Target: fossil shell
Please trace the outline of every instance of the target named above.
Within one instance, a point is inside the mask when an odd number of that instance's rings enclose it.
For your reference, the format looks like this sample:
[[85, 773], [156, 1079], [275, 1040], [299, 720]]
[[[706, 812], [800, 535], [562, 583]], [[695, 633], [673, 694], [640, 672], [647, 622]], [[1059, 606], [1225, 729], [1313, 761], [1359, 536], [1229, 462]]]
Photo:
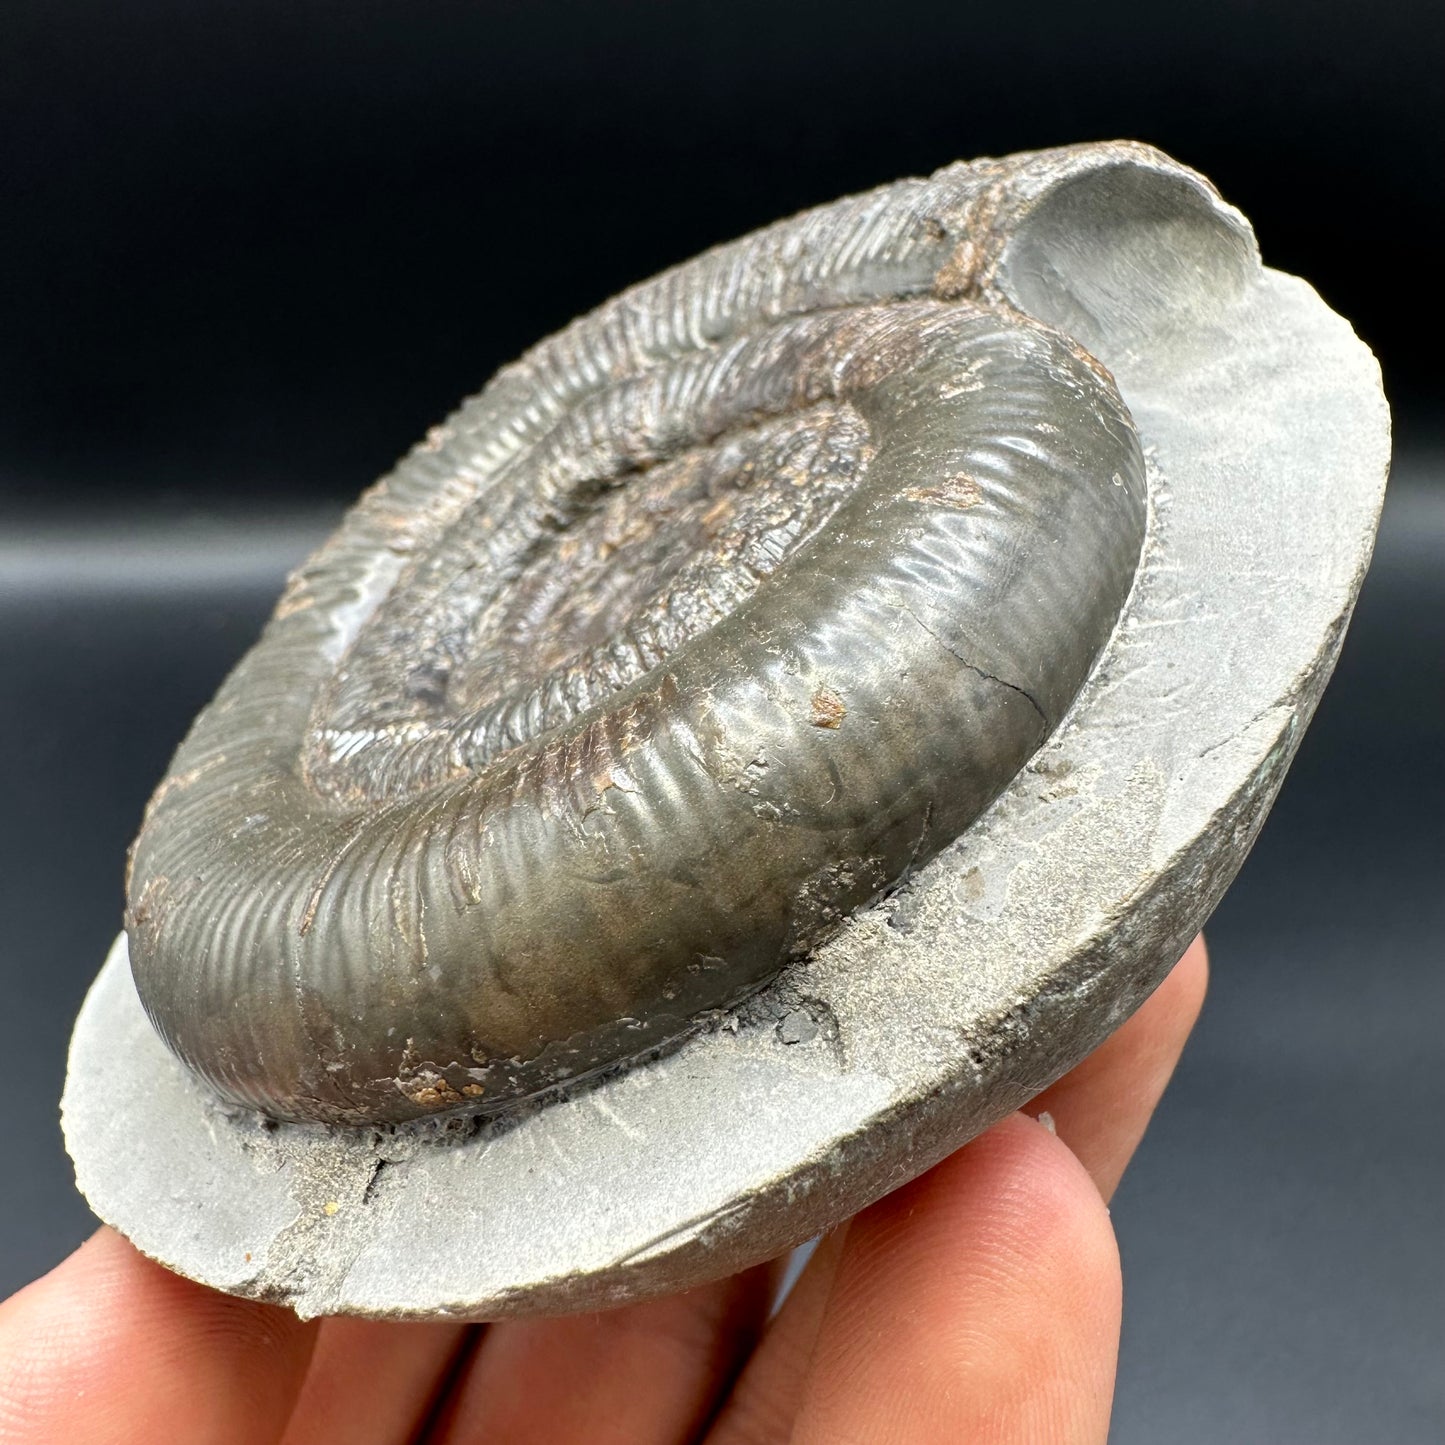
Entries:
[[150, 1019], [172, 1050], [225, 1097], [281, 1118], [363, 1123], [497, 1107], [668, 1043], [748, 994], [966, 828], [1007, 784], [1066, 712], [1115, 623], [1133, 579], [1145, 528], [1146, 491], [1138, 438], [1109, 374], [1074, 340], [986, 296], [987, 263], [1004, 236], [986, 168], [960, 169], [824, 206], [721, 248], [626, 292], [508, 366], [360, 501], [335, 535], [293, 578], [263, 636], [198, 719], [153, 800], [133, 852], [127, 923], [135, 982]]
[[[140, 843], [133, 900], [155, 879], [133, 942], [153, 1012], [182, 1024], [210, 1076], [234, 1097], [345, 1119], [404, 1108], [447, 1116], [362, 1128], [279, 1121], [230, 1104], [166, 1048], [143, 1009], [123, 937], [98, 972], [73, 1034], [61, 1118], [80, 1188], [98, 1215], [169, 1267], [219, 1288], [321, 1314], [476, 1320], [597, 1308], [681, 1290], [752, 1265], [832, 1227], [1020, 1106], [1095, 1048], [1152, 991], [1228, 886], [1258, 832], [1328, 678], [1366, 569], [1389, 466], [1389, 417], [1374, 357], [1304, 281], [1261, 265], [1247, 221], [1201, 177], [1147, 147], [1114, 141], [956, 166], [783, 224], [625, 296], [511, 369], [365, 503], [297, 584], [267, 638], [187, 744]], [[510, 767], [537, 845], [587, 851], [587, 836], [678, 814], [653, 854], [613, 861], [657, 870], [729, 818], [768, 852], [765, 867], [719, 842], [710, 889], [753, 869], [776, 958], [826, 932], [860, 878], [823, 873], [823, 893], [772, 878], [806, 844], [847, 865], [850, 842], [786, 832], [782, 780], [825, 820], [845, 793], [808, 793], [809, 765], [842, 757], [900, 781], [899, 818], [923, 799], [899, 882], [737, 1006], [649, 1059], [485, 1117], [452, 1114], [475, 1068], [496, 1070], [481, 1107], [647, 1046], [684, 1019], [675, 974], [606, 973], [594, 948], [552, 952], [549, 978], [593, 984], [554, 1006], [604, 1019], [594, 1035], [548, 1036], [539, 1053], [456, 1063], [434, 1041], [385, 1057], [380, 1082], [356, 1064], [418, 996], [459, 1041], [465, 1014], [426, 981], [441, 938], [423, 874], [359, 868], [336, 893], [311, 844], [349, 810], [388, 860], [384, 820], [427, 815]], [[562, 504], [539, 522], [508, 468], [535, 467], [606, 386], [661, 380], [687, 359], [764, 350], [782, 325], [839, 360], [809, 392], [780, 356], [765, 416], [670, 437], [646, 465], [553, 476]], [[989, 394], [972, 350], [937, 390], [908, 391], [928, 360], [864, 342], [865, 311], [896, 314], [900, 341], [930, 307], [960, 347], [994, 334], [1015, 380], [1043, 377], [1062, 417], [1071, 375], [1092, 395], [1094, 458], [1133, 447], [1107, 384], [1075, 347], [1104, 362], [1137, 426], [1148, 493], [1143, 545], [1129, 581], [1137, 497], [1127, 468], [1100, 498], [1093, 461], [1063, 488], [1057, 433], [1030, 452], [1028, 407], [1010, 425], [1006, 475], [971, 465], [888, 481], [884, 466], [910, 460], [896, 429], [919, 426], [919, 445], [987, 450], [993, 404], [1016, 408], [1028, 388]], [[581, 795], [524, 789], [517, 763], [649, 692], [676, 677], [657, 717], [686, 720], [689, 697], [743, 698], [727, 719], [770, 729], [764, 769], [746, 749], [697, 753], [698, 797], [733, 808], [698, 820], [633, 776]], [[948, 647], [932, 646], [901, 610], [876, 612], [898, 681], [854, 634], [851, 656], [785, 647], [788, 637], [838, 639], [824, 579], [762, 633], [745, 627], [874, 507], [908, 524], [885, 541], [915, 584], [921, 539], [974, 567], [912, 609]], [[523, 566], [493, 582], [514, 630], [398, 578], [444, 552], [447, 521], [476, 508], [454, 543], [465, 557], [469, 524], [510, 536]], [[1005, 682], [1027, 694], [1055, 727], [978, 818], [928, 860], [923, 854], [992, 787], [993, 769], [960, 745], [952, 774], [938, 760], [970, 728], [1006, 774], [1046, 725]], [[206, 808], [243, 838], [264, 824], [226, 789], [272, 791], [298, 806], [261, 858], [208, 826]], [[920, 749], [916, 776], [891, 752], [849, 754], [878, 724], [864, 691], [889, 701]], [[606, 885], [571, 877], [489, 921], [563, 918]], [[428, 962], [394, 999], [375, 986], [402, 949], [396, 918], [421, 921]], [[284, 996], [296, 963], [330, 981], [328, 1034]], [[355, 1000], [312, 942], [351, 914]], [[638, 760], [666, 761], [667, 726], [606, 733]], [[243, 894], [206, 864], [230, 850], [275, 883]], [[1072, 704], [1068, 689], [1124, 585], [1124, 606]], [[928, 408], [968, 398], [953, 441], [926, 421]], [[736, 626], [714, 687], [689, 669]], [[656, 669], [636, 620], [672, 650], [651, 683], [625, 669]], [[606, 1022], [627, 979], [638, 985], [638, 1015]], [[725, 959], [708, 978], [745, 990], [748, 970]], [[617, 692], [573, 692], [587, 678], [612, 665]], [[596, 648], [631, 622], [633, 645], [600, 661]], [[863, 787], [850, 796], [866, 828], [879, 809]], [[552, 753], [557, 777], [583, 782], [593, 774]], [[248, 1022], [207, 1035], [208, 1008]], [[1073, 613], [1050, 600], [1061, 585], [1085, 599]], [[709, 295], [716, 314], [668, 301]], [[1046, 497], [1077, 509], [1061, 528]]]

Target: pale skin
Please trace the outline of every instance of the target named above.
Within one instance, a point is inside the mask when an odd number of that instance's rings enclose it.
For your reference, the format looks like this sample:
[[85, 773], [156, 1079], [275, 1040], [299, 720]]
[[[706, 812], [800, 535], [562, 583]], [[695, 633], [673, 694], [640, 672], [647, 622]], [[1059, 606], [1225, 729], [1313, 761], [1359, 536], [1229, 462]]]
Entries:
[[340, 1319], [303, 1323], [285, 1309], [233, 1299], [170, 1274], [104, 1228], [50, 1273], [0, 1305], [0, 1441], [37, 1445], [151, 1445], [162, 1439], [197, 1445], [412, 1445], [472, 1445], [484, 1441], [547, 1445], [905, 1445], [1048, 1445], [1106, 1441], [1119, 1340], [1121, 1271], [1107, 1204], [1144, 1131], [1203, 1002], [1208, 964], [1201, 938], [1139, 1011], [1114, 1036], [1031, 1105], [826, 1237], [778, 1314], [768, 1321], [778, 1266], [767, 1266], [669, 1298], [599, 1314], [478, 1326], [389, 1324]]

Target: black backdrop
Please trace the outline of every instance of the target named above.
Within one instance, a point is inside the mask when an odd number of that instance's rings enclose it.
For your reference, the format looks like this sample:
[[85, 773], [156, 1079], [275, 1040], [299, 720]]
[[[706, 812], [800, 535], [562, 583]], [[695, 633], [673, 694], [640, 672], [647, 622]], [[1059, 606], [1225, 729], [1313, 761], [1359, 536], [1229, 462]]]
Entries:
[[350, 497], [499, 363], [627, 282], [799, 207], [967, 156], [1122, 134], [1150, 140], [1208, 173], [1255, 221], [1267, 261], [1311, 278], [1382, 356], [1401, 448], [1377, 559], [1339, 673], [1261, 844], [1214, 921], [1215, 991], [1178, 1080], [1115, 1206], [1126, 1266], [1127, 1311], [1116, 1440], [1432, 1443], [1445, 1436], [1445, 1173], [1441, 1144], [1441, 661], [1445, 654], [1445, 509], [1438, 295], [1445, 6], [1422, 3], [983, 4], [528, 3], [434, 0], [3, 0], [0, 11], [0, 735], [0, 1293], [49, 1266], [91, 1226], [71, 1186], [54, 1119], [69, 1021], [118, 923], [122, 851], [172, 746], [266, 613], [284, 574]]
[[802, 206], [973, 155], [1112, 136], [1145, 138], [1203, 170], [1256, 222], [1268, 262], [1310, 277], [1385, 359], [1391, 394], [1413, 411], [1440, 393], [1440, 345], [1417, 308], [1438, 268], [1441, 222], [1439, 146], [1445, 135], [1445, 8], [1429, 0], [1164, 3], [1058, 0], [1029, 4], [743, 0], [720, 6], [662, 0], [505, 0], [5, 0], [0, 10], [0, 174], [6, 179], [0, 249], [0, 450], [16, 494], [56, 501], [56, 493], [257, 497], [302, 492], [348, 497], [495, 365], [629, 281]]

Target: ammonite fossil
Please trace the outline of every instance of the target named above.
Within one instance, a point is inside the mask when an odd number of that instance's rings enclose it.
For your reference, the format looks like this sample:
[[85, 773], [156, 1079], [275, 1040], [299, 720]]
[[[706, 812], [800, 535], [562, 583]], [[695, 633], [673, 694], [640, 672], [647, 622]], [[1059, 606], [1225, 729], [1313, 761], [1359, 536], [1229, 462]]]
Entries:
[[498, 378], [384, 481], [290, 585], [264, 637], [197, 723], [156, 796], [134, 852], [128, 932], [141, 1001], [170, 1047], [224, 1095], [282, 1117], [366, 1123], [515, 1098], [675, 1036], [703, 1012], [732, 1005], [972, 822], [1061, 719], [1116, 620], [1136, 567], [1146, 511], [1142, 459], [1129, 417], [1105, 369], [1058, 332], [1005, 310], [925, 291], [972, 232], [938, 183], [882, 207], [872, 196], [792, 222], [643, 285], [554, 338]]
[[[1302, 284], [1261, 269], [1247, 225], [1198, 177], [1145, 147], [1114, 143], [962, 165], [825, 206], [719, 248], [618, 296], [507, 367], [373, 488], [290, 583], [262, 637], [197, 720], [151, 803], [132, 855], [125, 949], [102, 974], [77, 1028], [65, 1120], [83, 1183], [100, 1211], [187, 1273], [315, 1310], [493, 1315], [632, 1297], [724, 1272], [815, 1231], [928, 1163], [1056, 1076], [1140, 1001], [1217, 899], [1253, 838], [1329, 669], [1365, 563], [1384, 471], [1385, 415], [1369, 355]], [[145, 1168], [95, 1162], [101, 1109], [139, 1121], [163, 1112], [169, 1137]], [[410, 1192], [493, 1248], [458, 1262], [403, 1204]], [[209, 1222], [163, 1222], [145, 1184], [180, 1169]], [[434, 1116], [471, 1118], [444, 1149], [415, 1144]], [[591, 1214], [574, 1225], [567, 1204], [606, 1178]]]

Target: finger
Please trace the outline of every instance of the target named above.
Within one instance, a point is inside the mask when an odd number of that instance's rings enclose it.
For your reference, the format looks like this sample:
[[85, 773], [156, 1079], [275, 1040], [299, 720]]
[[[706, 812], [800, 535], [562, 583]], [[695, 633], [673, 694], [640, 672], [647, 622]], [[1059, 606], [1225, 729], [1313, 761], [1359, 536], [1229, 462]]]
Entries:
[[708, 1441], [738, 1445], [788, 1439], [812, 1355], [831, 1295], [848, 1230], [846, 1222], [821, 1240], [779, 1312], [766, 1329], [762, 1346], [753, 1354], [708, 1436]]
[[79, 1441], [104, 1441], [108, 1445], [151, 1445], [162, 1439], [218, 1445], [275, 1445], [292, 1408], [310, 1357], [315, 1329], [285, 1309], [226, 1296], [173, 1274], [142, 1256], [120, 1236], [104, 1228], [53, 1271], [0, 1306], [0, 1438], [29, 1445], [73, 1445]]
[[573, 1441], [596, 1445], [669, 1445], [696, 1437], [762, 1330], [775, 1285], [775, 1269], [766, 1265], [683, 1294], [607, 1312], [561, 1318], [504, 1322], [490, 1327], [465, 1377], [449, 1402], [433, 1438], [448, 1445], [505, 1440], [510, 1445], [569, 1445]]
[[472, 1327], [454, 1324], [390, 1323], [333, 1317], [322, 1322], [309, 1370], [282, 1440], [283, 1445], [313, 1445], [319, 1441], [344, 1441], [348, 1445], [387, 1445], [413, 1439], [431, 1413], [439, 1391], [450, 1376], [458, 1352], [465, 1347]]
[[1029, 1104], [1025, 1111], [1035, 1117], [1047, 1112], [1058, 1135], [1083, 1162], [1106, 1200], [1111, 1197], [1149, 1122], [1200, 1011], [1207, 987], [1208, 965], [1203, 935], [1199, 936], [1151, 997], [1107, 1040], [1084, 1061]]
[[1118, 1343], [1120, 1282], [1117, 1251], [1106, 1208], [1086, 1170], [1063, 1143], [1032, 1121], [1016, 1114], [915, 1181], [859, 1215], [851, 1225], [790, 1438], [797, 1445], [849, 1442], [979, 1442], [983, 1445], [1023, 1445], [1027, 1442], [1101, 1442], [1106, 1439]]
[[[1112, 1191], [1143, 1132], [1201, 1006], [1207, 982], [1207, 960], [1202, 938], [1196, 940], [1159, 988], [1113, 1036], [1078, 1067], [1028, 1105], [1028, 1113], [1048, 1112], [1058, 1133], [1081, 1160], [1106, 1198]], [[744, 1371], [709, 1438], [721, 1445], [787, 1439], [801, 1398], [806, 1369], [842, 1250], [835, 1247], [831, 1257], [815, 1258]], [[834, 1246], [841, 1246], [842, 1234], [834, 1234]]]

